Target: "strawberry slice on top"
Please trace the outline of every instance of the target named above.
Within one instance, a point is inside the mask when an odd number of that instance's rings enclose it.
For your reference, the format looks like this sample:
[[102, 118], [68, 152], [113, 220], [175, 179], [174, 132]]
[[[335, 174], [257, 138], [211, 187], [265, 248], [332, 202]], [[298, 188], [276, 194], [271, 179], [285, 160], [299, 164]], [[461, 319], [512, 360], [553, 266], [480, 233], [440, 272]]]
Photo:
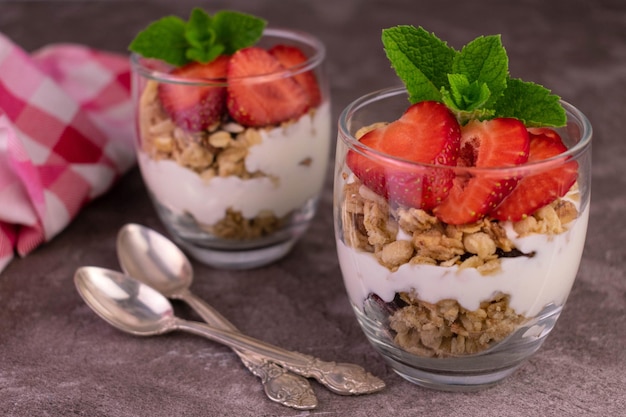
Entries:
[[[158, 87], [158, 95], [163, 108], [179, 127], [192, 132], [204, 130], [221, 119], [226, 107], [226, 89], [224, 85], [226, 77], [229, 57], [223, 55], [206, 64], [193, 62], [174, 69], [171, 74], [178, 77], [198, 80], [199, 85], [191, 84], [160, 83]], [[207, 83], [202, 84], [203, 80]]]
[[[306, 62], [308, 58], [300, 48], [294, 46], [282, 44], [278, 44], [269, 49], [268, 52], [273, 56], [287, 69], [293, 68]], [[295, 80], [307, 91], [309, 98], [309, 107], [313, 108], [318, 106], [321, 102], [321, 94], [316, 76], [312, 71], [307, 71], [305, 72], [300, 72], [294, 76]]]
[[[259, 47], [248, 47], [239, 50], [232, 55], [228, 66], [227, 79], [228, 83], [227, 92], [227, 108], [232, 118], [239, 123], [246, 126], [259, 127], [278, 124], [285, 121], [296, 118], [305, 113], [309, 107], [309, 96], [303, 87], [292, 77], [277, 77], [271, 75], [285, 71], [284, 65], [266, 50]], [[264, 75], [268, 76], [269, 80], [262, 80]]]
[[[533, 213], [538, 209], [565, 195], [577, 180], [578, 164], [575, 160], [567, 161], [563, 160], [558, 163], [555, 168], [522, 178], [517, 186], [490, 215], [499, 220], [518, 221]], [[567, 150], [560, 137], [556, 131], [546, 128], [535, 128], [529, 129], [530, 141], [530, 148], [528, 162], [536, 162], [557, 156]]]
[[[513, 118], [496, 118], [491, 120], [483, 121], [473, 120], [461, 128], [461, 147], [458, 166], [483, 168], [515, 166], [526, 162], [529, 154], [529, 135], [527, 129], [521, 121]], [[475, 222], [492, 210], [513, 190], [518, 182], [517, 178], [499, 178], [491, 174], [464, 177], [459, 174], [454, 180], [452, 188], [447, 198], [432, 211], [442, 221], [449, 224], [462, 224]]]
[[418, 165], [405, 164], [392, 159], [386, 160], [377, 155], [368, 156], [366, 149], [363, 153], [353, 150], [349, 151], [346, 162], [355, 175], [369, 188], [392, 203], [430, 210], [446, 197], [452, 184], [453, 172], [443, 167], [456, 165], [459, 150], [460, 128], [456, 119], [446, 106], [441, 103], [433, 101], [422, 101], [409, 107], [401, 118], [385, 126], [372, 130], [359, 139], [361, 143], [376, 151], [412, 162], [441, 165], [441, 168]]

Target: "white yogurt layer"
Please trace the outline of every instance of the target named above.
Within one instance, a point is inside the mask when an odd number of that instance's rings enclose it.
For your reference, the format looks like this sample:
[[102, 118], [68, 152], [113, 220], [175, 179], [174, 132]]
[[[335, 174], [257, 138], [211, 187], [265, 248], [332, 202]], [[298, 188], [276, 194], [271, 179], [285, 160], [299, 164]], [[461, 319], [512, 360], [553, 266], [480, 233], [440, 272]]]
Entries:
[[[243, 179], [236, 176], [216, 177], [206, 181], [193, 171], [169, 159], [153, 160], [143, 152], [138, 152], [138, 160], [144, 181], [159, 203], [178, 215], [189, 213], [199, 222], [206, 225], [212, 225], [222, 219], [229, 208], [240, 213], [246, 218], [253, 218], [263, 211], [271, 211], [279, 218], [303, 206], [306, 201], [318, 195], [323, 185], [329, 156], [330, 136], [330, 105], [326, 101], [312, 115], [306, 114], [294, 123], [267, 131], [263, 129], [259, 131], [262, 137], [261, 143], [250, 147], [245, 163], [249, 172], [262, 171], [270, 177]], [[311, 164], [302, 164], [306, 159]]]
[[[475, 268], [460, 269], [456, 266], [448, 267], [404, 264], [394, 272], [379, 264], [373, 254], [347, 247], [341, 240], [336, 241], [340, 265], [349, 297], [353, 304], [361, 308], [366, 297], [373, 292], [387, 302], [392, 301], [396, 293], [414, 290], [420, 300], [433, 303], [446, 299], [456, 300], [464, 309], [477, 310], [482, 301], [491, 299], [498, 293], [511, 295], [509, 305], [516, 313], [531, 317], [535, 316], [548, 304], [562, 305], [566, 300], [577, 273], [584, 245], [589, 213], [588, 205], [578, 218], [568, 225], [569, 231], [556, 235], [535, 234], [523, 237], [509, 236], [514, 245], [524, 253], [536, 252], [533, 257], [502, 258], [500, 272], [482, 276]], [[509, 233], [513, 228], [506, 228]]]

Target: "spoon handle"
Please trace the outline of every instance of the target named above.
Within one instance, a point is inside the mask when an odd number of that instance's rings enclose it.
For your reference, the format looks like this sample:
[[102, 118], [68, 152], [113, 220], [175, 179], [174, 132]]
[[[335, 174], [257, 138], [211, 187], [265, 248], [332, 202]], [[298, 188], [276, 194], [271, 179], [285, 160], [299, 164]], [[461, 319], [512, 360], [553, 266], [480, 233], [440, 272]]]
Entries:
[[[305, 410], [314, 409], [318, 403], [317, 399], [307, 379], [291, 373], [285, 369], [248, 350], [235, 348], [234, 352], [238, 355], [242, 362], [253, 374], [261, 379], [266, 394], [270, 400], [295, 409]], [[177, 297], [184, 301], [199, 314], [202, 319], [212, 326], [224, 330], [238, 332], [235, 326], [223, 316], [219, 312], [189, 291], [187, 290], [179, 293]]]
[[269, 360], [279, 364], [293, 372], [306, 377], [313, 377], [333, 392], [342, 395], [366, 394], [380, 391], [385, 385], [383, 381], [367, 372], [360, 366], [353, 364], [326, 362], [314, 357], [300, 353], [286, 350], [261, 341], [237, 332], [219, 329], [202, 323], [173, 318], [173, 328], [202, 336], [214, 341], [231, 347], [231, 348], [248, 350]]

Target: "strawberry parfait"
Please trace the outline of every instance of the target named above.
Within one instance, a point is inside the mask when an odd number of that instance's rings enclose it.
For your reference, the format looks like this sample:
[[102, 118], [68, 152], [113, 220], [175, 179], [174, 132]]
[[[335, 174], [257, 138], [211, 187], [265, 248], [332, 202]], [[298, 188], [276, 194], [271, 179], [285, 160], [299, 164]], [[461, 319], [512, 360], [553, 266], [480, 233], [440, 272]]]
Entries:
[[217, 267], [242, 269], [261, 266], [284, 256], [307, 228], [315, 212], [327, 169], [330, 140], [330, 106], [327, 83], [323, 69], [324, 47], [318, 40], [307, 34], [286, 30], [268, 29], [264, 20], [238, 12], [221, 11], [211, 15], [196, 7], [187, 21], [171, 16], [152, 23], [131, 42], [134, 93], [137, 110], [137, 158], [143, 179], [161, 219], [176, 241], [198, 260]]
[[591, 127], [583, 114], [540, 85], [509, 77], [507, 57], [499, 36], [479, 37], [458, 52], [422, 28], [400, 26], [383, 30], [383, 43], [389, 60], [406, 87], [373, 92], [352, 102], [340, 115], [336, 160], [334, 210], [337, 252], [346, 289], [355, 314], [368, 339], [397, 373], [416, 384], [446, 390], [470, 390], [492, 385], [508, 376], [539, 348], [555, 324], [573, 284], [583, 252], [589, 212]]

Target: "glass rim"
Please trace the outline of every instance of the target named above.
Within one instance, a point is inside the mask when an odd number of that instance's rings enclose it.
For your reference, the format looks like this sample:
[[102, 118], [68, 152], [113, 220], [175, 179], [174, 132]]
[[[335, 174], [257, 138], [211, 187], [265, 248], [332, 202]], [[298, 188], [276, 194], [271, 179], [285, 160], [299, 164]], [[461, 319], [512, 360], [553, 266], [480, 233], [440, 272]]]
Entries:
[[[280, 38], [297, 42], [310, 46], [314, 52], [306, 61], [283, 70], [265, 74], [234, 78], [249, 83], [258, 83], [271, 81], [284, 78], [289, 78], [301, 73], [309, 71], [319, 66], [326, 57], [326, 48], [322, 41], [312, 34], [302, 31], [290, 29], [269, 27], [264, 30], [261, 38]], [[173, 66], [157, 59], [144, 57], [134, 52], [130, 54], [130, 59], [132, 70], [146, 78], [161, 82], [174, 83], [184, 85], [208, 85], [225, 86], [229, 85], [224, 78], [199, 78], [179, 77], [170, 73]]]
[[[444, 169], [460, 173], [503, 176], [501, 175], [516, 176], [530, 170], [536, 170], [541, 171], [551, 169], [570, 161], [579, 159], [580, 156], [588, 150], [591, 144], [592, 132], [592, 127], [587, 117], [574, 106], [564, 100], [560, 101], [564, 108], [568, 117], [568, 123], [563, 128], [567, 128], [571, 120], [581, 128], [580, 140], [565, 152], [543, 160], [510, 166], [478, 167], [460, 167], [437, 164], [416, 162], [382, 152], [363, 144], [350, 133], [348, 122], [358, 110], [376, 101], [407, 93], [406, 87], [402, 86], [385, 88], [371, 92], [360, 97], [348, 104], [340, 114], [338, 122], [338, 133], [341, 140], [352, 150], [370, 159], [375, 158], [388, 165], [392, 165], [398, 168], [411, 169], [421, 168], [426, 169]], [[407, 108], [411, 105], [407, 98]]]

